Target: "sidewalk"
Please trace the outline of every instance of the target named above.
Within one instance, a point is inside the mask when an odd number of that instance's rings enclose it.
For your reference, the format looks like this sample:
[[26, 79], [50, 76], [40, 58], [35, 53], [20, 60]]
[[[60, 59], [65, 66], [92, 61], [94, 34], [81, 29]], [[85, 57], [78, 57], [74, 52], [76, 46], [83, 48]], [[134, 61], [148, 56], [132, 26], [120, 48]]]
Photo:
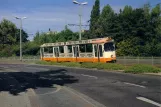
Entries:
[[152, 75], [157, 76], [161, 76], [161, 72], [159, 73], [144, 73], [147, 75]]
[[0, 92], [0, 106], [3, 107], [31, 107], [30, 101], [27, 93], [24, 92], [19, 94], [20, 95], [15, 96], [10, 94], [11, 93], [5, 92]]
[[[10, 94], [7, 90], [7, 92], [5, 91], [0, 91], [0, 107], [32, 107], [30, 103], [30, 101], [29, 96], [33, 95], [31, 89], [29, 89], [25, 92], [22, 92], [17, 95]], [[0, 68], [0, 72], [16, 72], [18, 71], [13, 69], [7, 68], [4, 67]], [[0, 80], [3, 81], [5, 81], [3, 80], [5, 79], [0, 77]]]

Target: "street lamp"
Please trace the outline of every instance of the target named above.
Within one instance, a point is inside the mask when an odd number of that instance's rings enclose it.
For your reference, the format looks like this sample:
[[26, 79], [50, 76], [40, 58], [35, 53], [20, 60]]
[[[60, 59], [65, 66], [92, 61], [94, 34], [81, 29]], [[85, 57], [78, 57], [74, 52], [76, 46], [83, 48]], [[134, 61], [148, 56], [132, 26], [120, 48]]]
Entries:
[[23, 18], [17, 17], [15, 16], [16, 19], [20, 20], [20, 61], [22, 61], [22, 32], [21, 34], [22, 28], [22, 20], [28, 18], [26, 17], [21, 17]]
[[82, 26], [82, 12], [81, 8], [82, 10], [82, 5], [87, 5], [89, 3], [87, 2], [83, 2], [81, 3], [75, 0], [73, 0], [74, 5], [75, 4], [78, 4], [80, 7], [80, 12], [79, 10], [80, 14], [79, 12], [80, 21], [79, 19], [80, 23], [79, 25], [80, 29], [79, 36], [79, 40], [81, 40], [81, 36]]

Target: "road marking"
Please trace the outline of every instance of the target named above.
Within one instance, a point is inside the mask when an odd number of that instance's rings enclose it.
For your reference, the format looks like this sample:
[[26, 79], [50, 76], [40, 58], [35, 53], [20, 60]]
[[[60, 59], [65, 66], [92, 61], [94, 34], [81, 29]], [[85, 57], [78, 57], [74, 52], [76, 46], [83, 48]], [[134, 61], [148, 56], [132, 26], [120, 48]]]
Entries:
[[98, 107], [97, 106], [87, 100], [78, 94], [65, 87], [64, 87], [66, 90], [77, 96], [82, 99], [86, 102], [94, 107]]
[[[36, 96], [36, 94], [34, 90], [35, 89], [30, 88], [29, 90], [32, 92], [33, 96]], [[29, 94], [29, 96], [30, 96], [30, 95]]]
[[81, 74], [83, 76], [89, 77], [93, 78], [98, 79], [98, 77], [94, 76]]
[[57, 85], [52, 85], [55, 86], [57, 89], [55, 91], [42, 94], [36, 94], [34, 90], [35, 89], [28, 89], [31, 93], [31, 94], [27, 96], [34, 96], [38, 95], [41, 96], [46, 95], [53, 94], [58, 92], [62, 89], [61, 86]]
[[37, 96], [34, 90], [35, 89], [30, 88], [29, 90], [28, 88], [28, 93], [27, 94], [29, 98], [31, 107], [40, 107], [40, 105], [39, 105]]
[[54, 86], [57, 88], [56, 91], [46, 93], [42, 94], [36, 94], [40, 96], [53, 94], [58, 92], [62, 89], [61, 86], [57, 85]]
[[148, 103], [152, 104], [156, 106], [161, 107], [161, 104], [158, 103], [149, 99], [142, 97], [136, 97], [137, 99]]
[[123, 83], [125, 84], [135, 86], [143, 88], [147, 88], [144, 86], [135, 84], [126, 82]]

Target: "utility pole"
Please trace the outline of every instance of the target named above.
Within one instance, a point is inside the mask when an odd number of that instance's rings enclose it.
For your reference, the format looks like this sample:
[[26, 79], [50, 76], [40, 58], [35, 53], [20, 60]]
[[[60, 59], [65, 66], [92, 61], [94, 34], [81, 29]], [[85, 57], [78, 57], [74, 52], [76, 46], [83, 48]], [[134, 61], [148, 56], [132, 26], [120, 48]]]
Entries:
[[[81, 27], [79, 23], [79, 25], [77, 24], [68, 24], [68, 26], [79, 26], [82, 31], [82, 26], [85, 26], [86, 27], [90, 25], [82, 25], [81, 23]], [[81, 40], [81, 35], [80, 37], [81, 33], [80, 31], [79, 34], [79, 40]]]
[[83, 39], [82, 38], [81, 31], [82, 33], [82, 6], [80, 4], [80, 15], [79, 13], [80, 21], [79, 25], [80, 29], [79, 36], [79, 40]]
[[22, 20], [27, 18], [25, 17], [21, 17], [23, 18], [17, 17], [14, 18], [21, 20], [20, 21], [20, 61], [22, 61]]
[[20, 61], [22, 61], [22, 18], [20, 21]]
[[81, 34], [82, 30], [82, 5], [87, 5], [89, 3], [87, 2], [79, 3], [78, 1], [74, 0], [73, 1], [74, 4], [78, 4], [80, 6], [79, 15], [79, 23], [80, 21], [79, 26], [80, 31], [79, 34], [79, 40], [81, 40], [82, 36]]

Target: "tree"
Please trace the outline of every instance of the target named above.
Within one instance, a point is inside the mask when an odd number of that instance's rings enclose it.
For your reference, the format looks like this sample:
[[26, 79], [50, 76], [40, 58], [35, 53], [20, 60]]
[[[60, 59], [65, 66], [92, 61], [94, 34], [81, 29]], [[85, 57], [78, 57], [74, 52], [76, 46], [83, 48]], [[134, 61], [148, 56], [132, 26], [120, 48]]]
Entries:
[[40, 35], [39, 31], [37, 31], [34, 38], [34, 42], [38, 44], [40, 44], [40, 40], [38, 39], [40, 39]]
[[78, 35], [77, 37], [76, 33], [74, 33], [66, 26], [65, 25], [65, 29], [59, 33], [58, 33], [57, 37], [58, 37], [57, 41], [60, 42], [64, 42], [74, 40], [78, 40]]
[[161, 38], [161, 16], [160, 18], [161, 12], [161, 7], [158, 3], [158, 5], [155, 5], [157, 6], [153, 8], [151, 14], [151, 25], [153, 29], [152, 30], [153, 34], [156, 34], [151, 37], [156, 38], [160, 40]]
[[[28, 35], [22, 28], [22, 32], [21, 30], [22, 34], [21, 35], [22, 37], [22, 42], [27, 42], [28, 40]], [[16, 32], [16, 42], [18, 43], [20, 40], [20, 29], [17, 29]]]
[[[10, 21], [5, 19], [3, 19], [0, 24], [0, 43], [5, 44], [6, 44], [10, 45], [15, 44], [19, 42], [20, 35], [19, 37], [20, 33], [19, 29], [17, 29], [16, 25]], [[25, 42], [29, 40], [27, 40], [28, 36], [27, 34], [23, 29], [22, 31], [22, 42]]]
[[132, 20], [133, 15], [132, 17], [133, 10], [131, 6], [125, 6], [122, 12], [119, 16], [120, 20], [119, 18], [119, 24], [120, 22], [121, 29], [119, 29], [119, 32], [122, 40], [125, 40], [125, 38], [129, 38], [131, 36], [132, 32], [132, 23], [136, 20]]
[[[20, 52], [18, 51], [17, 51], [17, 47], [18, 45], [16, 44], [19, 44], [19, 36], [20, 38], [19, 34], [20, 35], [19, 31], [20, 33], [19, 29], [17, 29], [16, 25], [10, 21], [5, 19], [3, 19], [0, 23], [0, 46], [1, 50], [0, 52], [0, 56], [12, 56], [12, 55], [16, 53], [14, 52]], [[22, 31], [22, 42], [25, 42], [29, 40], [27, 40], [28, 36], [27, 34], [23, 29]]]
[[111, 5], [106, 5], [103, 9], [97, 24], [98, 26], [98, 28], [96, 30], [97, 37], [99, 37], [112, 36], [109, 34], [114, 33], [113, 31], [114, 27], [114, 25], [115, 17], [114, 19], [115, 15], [114, 12], [110, 6]]
[[[40, 46], [41, 45], [34, 43], [36, 42], [30, 41], [32, 42], [27, 42], [23, 44], [23, 54], [28, 55], [39, 55], [40, 53], [39, 54]], [[19, 54], [19, 53], [20, 52], [16, 53]]]
[[16, 29], [15, 23], [14, 25], [11, 21], [4, 19], [3, 19], [0, 24], [0, 43], [3, 44], [3, 48], [5, 44], [7, 44], [11, 45], [16, 43], [16, 34], [15, 34], [17, 27]]
[[45, 33], [41, 33], [41, 34], [38, 32], [37, 32], [35, 37], [34, 38], [34, 42], [40, 45], [40, 44], [47, 43], [62, 42], [64, 42], [74, 40], [78, 40], [78, 33], [76, 33], [78, 32], [74, 33], [66, 26], [65, 25], [65, 29], [61, 31], [61, 32], [56, 34], [52, 33], [49, 34]]
[[95, 1], [95, 5], [94, 5], [92, 10], [91, 13], [90, 24], [90, 28], [91, 38], [97, 37], [96, 36], [95, 30], [98, 28], [97, 23], [98, 20], [100, 15], [100, 2], [101, 1], [97, 0]]

